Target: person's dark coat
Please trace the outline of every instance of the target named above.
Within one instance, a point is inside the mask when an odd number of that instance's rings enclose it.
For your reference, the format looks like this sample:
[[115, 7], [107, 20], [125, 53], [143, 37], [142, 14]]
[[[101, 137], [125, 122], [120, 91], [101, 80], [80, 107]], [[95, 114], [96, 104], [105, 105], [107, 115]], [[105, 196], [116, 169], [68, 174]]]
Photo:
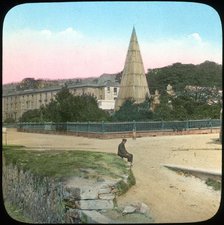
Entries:
[[118, 149], [118, 155], [123, 158], [127, 158], [129, 163], [130, 161], [132, 164], [133, 159], [133, 155], [128, 152], [125, 147], [126, 139], [123, 139], [121, 143], [119, 144]]
[[125, 157], [128, 153], [123, 142], [121, 142], [118, 147], [118, 155], [122, 157]]

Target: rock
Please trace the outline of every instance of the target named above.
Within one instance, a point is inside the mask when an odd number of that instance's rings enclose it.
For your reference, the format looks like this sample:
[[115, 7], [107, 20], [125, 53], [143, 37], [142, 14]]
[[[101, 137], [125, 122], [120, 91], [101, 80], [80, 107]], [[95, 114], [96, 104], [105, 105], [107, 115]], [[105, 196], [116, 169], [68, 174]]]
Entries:
[[98, 212], [94, 210], [88, 211], [90, 210], [82, 210], [81, 213], [81, 219], [82, 223], [86, 223], [93, 224], [91, 223], [97, 224], [97, 223], [101, 224], [99, 223], [106, 224], [110, 224], [112, 221], [108, 218]]
[[112, 209], [114, 207], [113, 200], [81, 200], [75, 205], [79, 205], [79, 209], [90, 210], [108, 209]]
[[111, 193], [101, 193], [103, 194], [99, 194], [99, 199], [112, 200], [115, 198], [115, 194]]
[[149, 212], [149, 208], [148, 207], [145, 203], [141, 203], [137, 202], [138, 203], [133, 203], [128, 206], [125, 207], [122, 213], [123, 215], [125, 214], [132, 213], [136, 213], [147, 214]]
[[80, 198], [83, 199], [97, 199], [98, 197], [98, 188], [92, 187], [88, 187], [90, 188], [86, 188], [82, 190], [81, 189]]
[[123, 211], [122, 214], [125, 215], [125, 214], [134, 213], [136, 211], [136, 207], [129, 205], [130, 206], [126, 206]]
[[100, 188], [98, 193], [101, 194], [106, 194], [111, 193], [111, 188], [110, 187], [104, 188], [100, 187], [102, 188]]
[[149, 208], [148, 207], [145, 203], [141, 203], [140, 207], [139, 212], [143, 214], [147, 214], [149, 212]]

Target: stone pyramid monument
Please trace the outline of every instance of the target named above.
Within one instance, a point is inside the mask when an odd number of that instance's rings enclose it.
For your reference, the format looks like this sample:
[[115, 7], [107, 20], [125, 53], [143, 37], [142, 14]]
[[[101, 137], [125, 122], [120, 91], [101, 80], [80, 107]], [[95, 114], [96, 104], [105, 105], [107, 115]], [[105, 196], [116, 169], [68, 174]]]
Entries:
[[131, 98], [135, 100], [135, 103], [140, 103], [144, 102], [146, 96], [150, 97], [150, 95], [146, 78], [142, 59], [139, 47], [135, 30], [134, 26], [133, 29], [130, 41], [128, 50], [124, 67], [121, 80], [118, 96], [115, 102], [115, 111], [117, 111], [127, 99]]

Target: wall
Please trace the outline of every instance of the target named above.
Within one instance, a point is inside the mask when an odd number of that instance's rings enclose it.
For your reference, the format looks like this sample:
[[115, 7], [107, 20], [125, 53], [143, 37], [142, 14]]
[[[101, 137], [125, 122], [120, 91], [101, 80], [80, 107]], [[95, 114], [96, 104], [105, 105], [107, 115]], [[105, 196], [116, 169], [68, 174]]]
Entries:
[[17, 166], [10, 164], [7, 165], [3, 157], [3, 198], [8, 201], [22, 209], [24, 215], [29, 218], [35, 223], [79, 223], [83, 217], [86, 221], [95, 221], [91, 217], [97, 213], [101, 216], [98, 216], [99, 220], [103, 218], [99, 212], [102, 210], [112, 209], [116, 203], [116, 196], [118, 193], [119, 185], [127, 184], [126, 189], [128, 186], [128, 176], [124, 175], [123, 179], [115, 180], [104, 180], [96, 181], [75, 177], [69, 180], [59, 181], [54, 178], [36, 176], [27, 171], [19, 170]]

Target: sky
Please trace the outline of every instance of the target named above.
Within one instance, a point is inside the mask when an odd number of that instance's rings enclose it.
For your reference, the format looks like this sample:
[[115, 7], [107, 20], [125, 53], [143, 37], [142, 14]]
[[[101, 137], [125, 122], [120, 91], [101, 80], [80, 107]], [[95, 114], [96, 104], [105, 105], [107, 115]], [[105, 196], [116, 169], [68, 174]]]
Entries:
[[62, 79], [94, 77], [98, 77], [104, 73], [114, 74], [123, 70], [124, 64], [133, 27], [135, 27], [145, 70], [167, 66], [177, 62], [199, 64], [207, 60], [222, 64], [222, 29], [219, 15], [214, 8], [202, 3], [178, 2], [100, 2], [34, 3], [28, 3], [15, 6], [6, 14], [3, 24], [3, 50], [2, 61], [3, 65], [2, 78], [3, 84], [14, 82], [19, 82], [28, 77], [39, 79]]

